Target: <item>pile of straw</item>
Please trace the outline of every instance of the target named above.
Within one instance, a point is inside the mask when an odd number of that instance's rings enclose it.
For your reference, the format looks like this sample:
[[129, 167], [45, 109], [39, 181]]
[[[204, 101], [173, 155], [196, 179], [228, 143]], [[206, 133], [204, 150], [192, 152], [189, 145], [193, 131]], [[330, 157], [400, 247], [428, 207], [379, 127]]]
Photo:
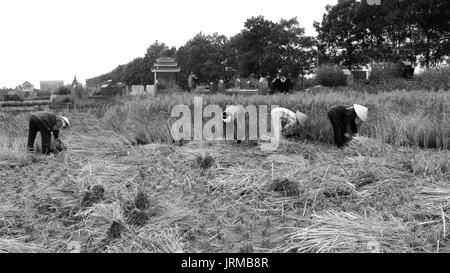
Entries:
[[[440, 217], [444, 214], [448, 213], [447, 210], [450, 209], [450, 189], [448, 186], [444, 187], [425, 187], [421, 189], [415, 197], [415, 201], [421, 204], [421, 207], [426, 209], [429, 213]], [[449, 217], [444, 215], [443, 217]]]
[[278, 246], [271, 251], [276, 252], [366, 252], [373, 251], [375, 246], [375, 252], [411, 252], [410, 247], [405, 243], [408, 235], [408, 228], [400, 222], [394, 221], [384, 221], [378, 216], [364, 216], [352, 213], [329, 210], [317, 214], [313, 214], [308, 227], [293, 228], [288, 234], [277, 239]]
[[17, 240], [11, 239], [0, 239], [0, 253], [50, 253], [50, 251], [46, 249], [41, 247], [41, 246], [29, 243], [24, 243]]
[[269, 180], [270, 174], [267, 170], [265, 170], [254, 168], [232, 167], [224, 169], [218, 169], [218, 175], [216, 175], [215, 179], [209, 181], [208, 183], [212, 189], [212, 193], [217, 191], [229, 194], [237, 195], [261, 192], [266, 185], [265, 181]]
[[381, 142], [381, 141], [372, 138], [362, 137], [364, 136], [359, 136], [353, 138], [344, 149], [344, 153], [348, 155], [352, 155], [375, 156], [382, 156], [393, 152], [393, 148], [389, 145]]
[[17, 167], [22, 167], [28, 165], [45, 161], [45, 157], [43, 155], [35, 154], [28, 153], [24, 151], [19, 151], [11, 149], [7, 149], [3, 148], [0, 147], [0, 168], [3, 167], [10, 167], [8, 168]]
[[68, 146], [70, 152], [75, 154], [79, 154], [85, 157], [88, 156], [104, 157], [109, 156], [123, 156], [128, 154], [128, 151], [131, 146], [131, 142], [125, 138], [113, 132], [103, 130], [101, 134], [92, 135], [80, 134], [70, 135], [65, 142]]

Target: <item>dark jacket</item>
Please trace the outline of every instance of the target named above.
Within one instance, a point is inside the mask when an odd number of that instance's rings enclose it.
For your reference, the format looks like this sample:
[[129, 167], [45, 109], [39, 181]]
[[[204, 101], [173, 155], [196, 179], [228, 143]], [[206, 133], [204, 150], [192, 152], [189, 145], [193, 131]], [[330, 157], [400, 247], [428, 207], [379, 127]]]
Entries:
[[287, 92], [291, 92], [293, 88], [293, 84], [291, 80], [290, 79], [286, 79], [285, 82], [281, 82], [282, 86], [282, 92], [286, 93]]
[[278, 78], [277, 78], [272, 81], [272, 85], [271, 87], [272, 93], [276, 93], [281, 92], [282, 86], [281, 87], [282, 83], [281, 80]]
[[[353, 108], [342, 105], [337, 105], [330, 108], [328, 112], [328, 116], [333, 127], [335, 144], [339, 147], [341, 147], [349, 141], [357, 132], [357, 128], [355, 120], [357, 116], [356, 112]], [[346, 132], [350, 136], [349, 138], [345, 137]]]
[[58, 139], [60, 130], [63, 126], [64, 125], [62, 120], [58, 117], [58, 115], [51, 113], [42, 111], [40, 112], [35, 112], [30, 114], [30, 115], [35, 117], [41, 121], [48, 131], [53, 132], [55, 139]]

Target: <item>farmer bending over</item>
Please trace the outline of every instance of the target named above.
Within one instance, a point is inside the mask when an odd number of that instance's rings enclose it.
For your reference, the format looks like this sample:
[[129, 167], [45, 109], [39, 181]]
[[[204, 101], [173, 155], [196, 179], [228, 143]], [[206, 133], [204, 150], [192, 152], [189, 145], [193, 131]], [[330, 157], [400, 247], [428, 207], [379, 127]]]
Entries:
[[299, 126], [304, 127], [307, 119], [306, 115], [298, 111], [294, 112], [288, 109], [280, 107], [278, 107], [271, 110], [271, 121], [273, 134], [276, 139], [280, 139], [282, 132], [284, 136], [285, 135], [292, 135], [298, 125]]
[[328, 111], [328, 117], [332, 125], [334, 134], [334, 142], [336, 146], [340, 148], [347, 144], [357, 132], [362, 123], [367, 121], [368, 113], [368, 108], [354, 103], [353, 107], [347, 107], [343, 105], [336, 105], [331, 107]]
[[29, 130], [27, 147], [28, 151], [33, 151], [34, 142], [38, 131], [40, 132], [42, 141], [42, 152], [46, 155], [50, 154], [51, 136], [52, 131], [54, 137], [57, 142], [57, 146], [61, 147], [61, 142], [59, 138], [59, 132], [61, 128], [66, 129], [64, 128], [70, 127], [69, 120], [65, 117], [57, 115], [52, 113], [42, 111], [40, 112], [35, 112], [30, 114], [29, 125]]
[[[230, 106], [226, 108], [226, 109], [223, 113], [224, 132], [226, 135], [226, 124], [230, 123], [234, 123], [234, 138], [237, 139], [237, 130], [238, 130], [237, 126], [237, 122], [239, 118], [243, 113], [243, 109], [241, 107], [237, 106]], [[237, 143], [241, 143], [241, 140], [237, 140]]]

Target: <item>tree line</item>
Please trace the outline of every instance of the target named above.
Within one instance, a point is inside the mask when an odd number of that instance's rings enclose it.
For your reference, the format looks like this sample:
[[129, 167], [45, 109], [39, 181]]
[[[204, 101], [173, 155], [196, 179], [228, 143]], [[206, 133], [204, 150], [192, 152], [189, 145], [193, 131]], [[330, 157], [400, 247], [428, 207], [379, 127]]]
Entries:
[[215, 33], [211, 35], [200, 32], [182, 46], [177, 49], [158, 41], [149, 46], [144, 57], [135, 59], [130, 63], [119, 66], [109, 73], [87, 80], [87, 85], [96, 85], [110, 79], [130, 85], [136, 84], [143, 85], [154, 83], [153, 74], [151, 68], [159, 56], [174, 57], [181, 68], [178, 78], [178, 84], [186, 88], [188, 75], [192, 72], [196, 75], [199, 82], [206, 83], [222, 79], [227, 80], [236, 77], [249, 77], [250, 75], [275, 77], [280, 72], [293, 78], [310, 73], [314, 67], [314, 38], [305, 36], [304, 28], [300, 27], [296, 17], [288, 20], [282, 19], [278, 22], [273, 22], [260, 15], [247, 20], [242, 31], [231, 38]]
[[315, 22], [314, 26], [318, 32], [317, 41], [323, 62], [338, 63], [350, 69], [355, 68], [370, 62], [388, 61], [393, 62], [401, 61], [418, 62], [427, 67], [438, 65], [450, 56], [450, 1], [446, 0], [382, 0], [380, 5], [368, 5], [366, 1], [358, 2], [354, 0], [347, 0], [333, 6], [327, 5], [326, 12], [323, 16], [322, 22]]
[[245, 22], [244, 27], [238, 34], [229, 38], [217, 33], [211, 34], [199, 33], [177, 49], [158, 41], [149, 46], [144, 57], [138, 58], [127, 64], [119, 66], [109, 73], [87, 80], [87, 85], [94, 85], [110, 79], [130, 85], [136, 84], [143, 85], [154, 83], [153, 74], [151, 68], [159, 56], [166, 56], [175, 58], [181, 68], [178, 78], [178, 85], [186, 88], [188, 75], [192, 72], [197, 76], [199, 82], [207, 83], [221, 79], [229, 81], [236, 77], [263, 76], [275, 77], [279, 73], [296, 80], [315, 71], [317, 64], [331, 63], [352, 69], [358, 68], [370, 62], [386, 62], [409, 61], [413, 63], [419, 62], [427, 67], [436, 65], [447, 59], [450, 55], [450, 0], [382, 0], [380, 5], [368, 5], [366, 1], [344, 0], [335, 5], [327, 6], [321, 22], [314, 22], [314, 27], [318, 33], [317, 37], [306, 36], [304, 29], [299, 24], [297, 18], [285, 19], [275, 22], [260, 16], [250, 18]]

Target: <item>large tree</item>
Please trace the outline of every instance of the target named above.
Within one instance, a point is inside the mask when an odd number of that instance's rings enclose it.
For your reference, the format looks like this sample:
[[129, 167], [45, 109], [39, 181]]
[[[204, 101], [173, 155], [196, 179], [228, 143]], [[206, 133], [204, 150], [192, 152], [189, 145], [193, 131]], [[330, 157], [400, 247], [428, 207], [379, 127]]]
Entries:
[[448, 0], [416, 0], [406, 1], [400, 0], [382, 1], [380, 5], [368, 5], [365, 1], [359, 2], [349, 0], [340, 2], [336, 5], [327, 7], [321, 23], [315, 22], [314, 26], [318, 32], [318, 42], [329, 61], [341, 64], [349, 68], [357, 67], [371, 60], [382, 61], [390, 61], [409, 60], [414, 63], [417, 59], [427, 66], [432, 62], [437, 63], [449, 55], [448, 47], [450, 30], [449, 24], [450, 4]]
[[237, 35], [230, 40], [237, 52], [237, 69], [241, 76], [247, 76], [252, 73], [267, 74], [273, 77], [277, 74], [280, 69], [286, 74], [290, 74], [294, 78], [310, 70], [313, 61], [312, 54], [309, 54], [313, 45], [311, 37], [304, 37], [304, 29], [300, 27], [296, 18], [292, 18], [288, 20], [282, 19], [276, 23], [266, 19], [262, 16], [249, 18], [244, 25], [244, 29]]
[[225, 45], [229, 42], [226, 36], [215, 33], [212, 35], [207, 35], [201, 32], [200, 32], [183, 46], [178, 49], [176, 56], [181, 69], [179, 80], [181, 86], [185, 86], [187, 82], [187, 78], [190, 73], [193, 72], [201, 83], [207, 83], [219, 80], [224, 75], [226, 62], [233, 59], [228, 47]]

